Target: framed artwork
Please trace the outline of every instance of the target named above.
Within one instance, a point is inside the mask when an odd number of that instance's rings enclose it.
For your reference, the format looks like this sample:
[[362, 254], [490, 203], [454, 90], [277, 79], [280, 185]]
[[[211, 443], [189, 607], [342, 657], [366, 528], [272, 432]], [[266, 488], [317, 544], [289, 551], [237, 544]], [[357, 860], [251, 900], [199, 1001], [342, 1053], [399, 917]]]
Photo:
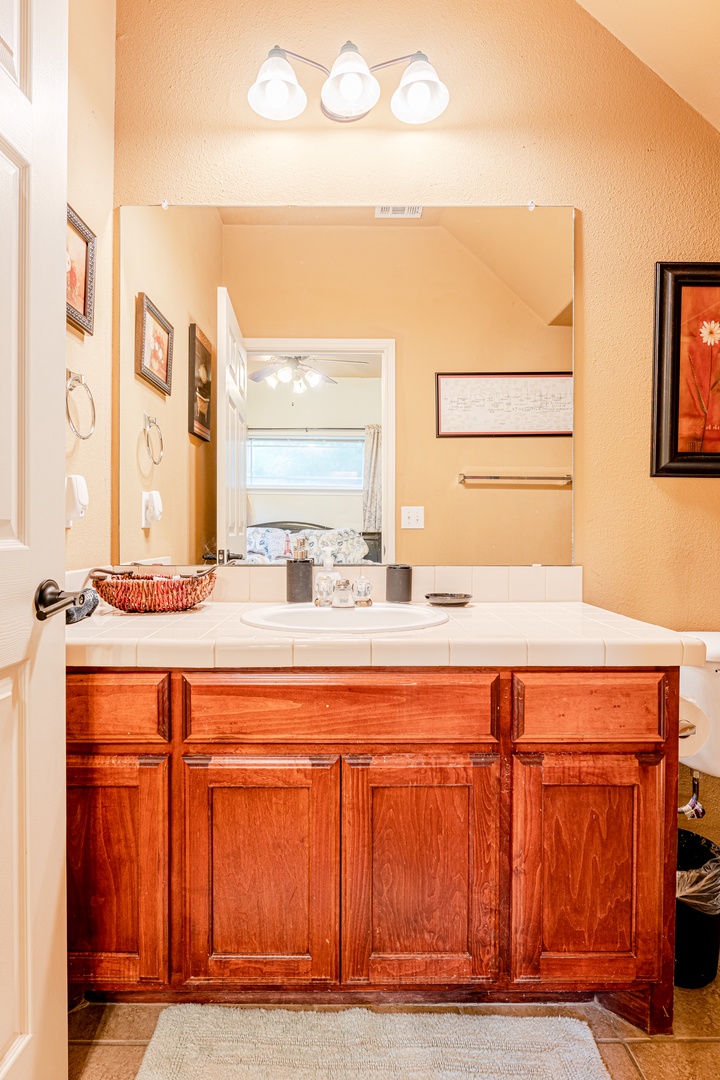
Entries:
[[136, 302], [135, 369], [135, 373], [146, 379], [169, 396], [171, 392], [174, 328], [144, 293], [139, 293]]
[[212, 371], [212, 347], [209, 340], [195, 323], [190, 323], [189, 331], [188, 371], [189, 375], [188, 392], [188, 429], [190, 433], [206, 441], [211, 440]]
[[567, 436], [573, 433], [573, 378], [571, 372], [486, 372], [480, 373], [436, 373], [436, 437]]
[[94, 303], [96, 260], [96, 236], [68, 204], [67, 209], [66, 238], [66, 318], [77, 328], [92, 335], [94, 324]]
[[720, 476], [720, 263], [657, 263], [655, 282], [655, 316], [653, 414], [651, 476]]

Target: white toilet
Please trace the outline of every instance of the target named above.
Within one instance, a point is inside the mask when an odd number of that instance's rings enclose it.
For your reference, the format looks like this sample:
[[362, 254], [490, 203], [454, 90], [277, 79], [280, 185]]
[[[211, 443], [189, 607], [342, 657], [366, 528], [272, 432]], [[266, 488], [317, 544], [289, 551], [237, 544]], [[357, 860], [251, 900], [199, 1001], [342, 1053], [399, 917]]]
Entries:
[[[705, 642], [707, 653], [704, 667], [680, 667], [680, 761], [691, 769], [715, 776], [720, 776], [720, 632], [696, 632], [691, 634]], [[694, 732], [683, 738], [683, 730], [690, 731], [694, 727]]]

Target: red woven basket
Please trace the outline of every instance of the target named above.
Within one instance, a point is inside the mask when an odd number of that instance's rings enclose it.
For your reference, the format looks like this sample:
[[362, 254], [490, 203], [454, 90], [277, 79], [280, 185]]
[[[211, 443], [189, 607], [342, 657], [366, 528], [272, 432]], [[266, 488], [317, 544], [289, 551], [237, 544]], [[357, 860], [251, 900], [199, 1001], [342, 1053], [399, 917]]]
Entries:
[[107, 570], [91, 573], [91, 583], [102, 599], [117, 609], [127, 612], [174, 612], [188, 609], [206, 599], [213, 591], [216, 581], [214, 572], [198, 577], [167, 577], [127, 573], [107, 575]]

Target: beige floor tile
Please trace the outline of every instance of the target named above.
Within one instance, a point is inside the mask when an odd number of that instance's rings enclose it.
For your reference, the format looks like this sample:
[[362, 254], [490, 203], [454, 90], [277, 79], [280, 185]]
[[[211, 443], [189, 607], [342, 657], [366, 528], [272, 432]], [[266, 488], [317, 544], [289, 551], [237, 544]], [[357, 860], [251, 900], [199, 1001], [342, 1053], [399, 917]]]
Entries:
[[664, 1041], [649, 1040], [632, 1044], [631, 1050], [639, 1065], [646, 1080], [698, 1080], [698, 1078], [714, 1078], [720, 1075], [720, 1042], [692, 1042], [668, 1040]]
[[716, 979], [713, 983], [706, 987], [693, 990], [676, 988], [674, 996], [674, 1035], [681, 1037], [705, 1037], [720, 1038], [720, 980]]
[[597, 1044], [600, 1054], [612, 1080], [640, 1080], [641, 1075], [625, 1046], [619, 1042], [605, 1042]]
[[68, 1020], [70, 1041], [79, 1040], [112, 1041], [149, 1041], [154, 1031], [160, 1012], [167, 1006], [148, 1004], [91, 1004], [70, 1014]]
[[143, 1058], [145, 1051], [145, 1046], [121, 1045], [85, 1045], [71, 1044], [69, 1048], [69, 1080], [134, 1080]]

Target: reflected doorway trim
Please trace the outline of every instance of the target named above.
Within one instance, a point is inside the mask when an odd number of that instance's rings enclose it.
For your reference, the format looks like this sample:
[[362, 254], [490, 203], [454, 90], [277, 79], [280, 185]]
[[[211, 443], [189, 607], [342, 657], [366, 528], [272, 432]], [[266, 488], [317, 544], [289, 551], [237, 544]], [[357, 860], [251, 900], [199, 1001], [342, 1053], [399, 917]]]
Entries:
[[274, 354], [335, 353], [339, 352], [354, 353], [376, 352], [381, 356], [383, 453], [382, 460], [382, 563], [392, 563], [395, 559], [395, 458], [396, 436], [395, 413], [395, 339], [311, 338], [245, 338], [244, 343], [249, 357], [255, 354]]

